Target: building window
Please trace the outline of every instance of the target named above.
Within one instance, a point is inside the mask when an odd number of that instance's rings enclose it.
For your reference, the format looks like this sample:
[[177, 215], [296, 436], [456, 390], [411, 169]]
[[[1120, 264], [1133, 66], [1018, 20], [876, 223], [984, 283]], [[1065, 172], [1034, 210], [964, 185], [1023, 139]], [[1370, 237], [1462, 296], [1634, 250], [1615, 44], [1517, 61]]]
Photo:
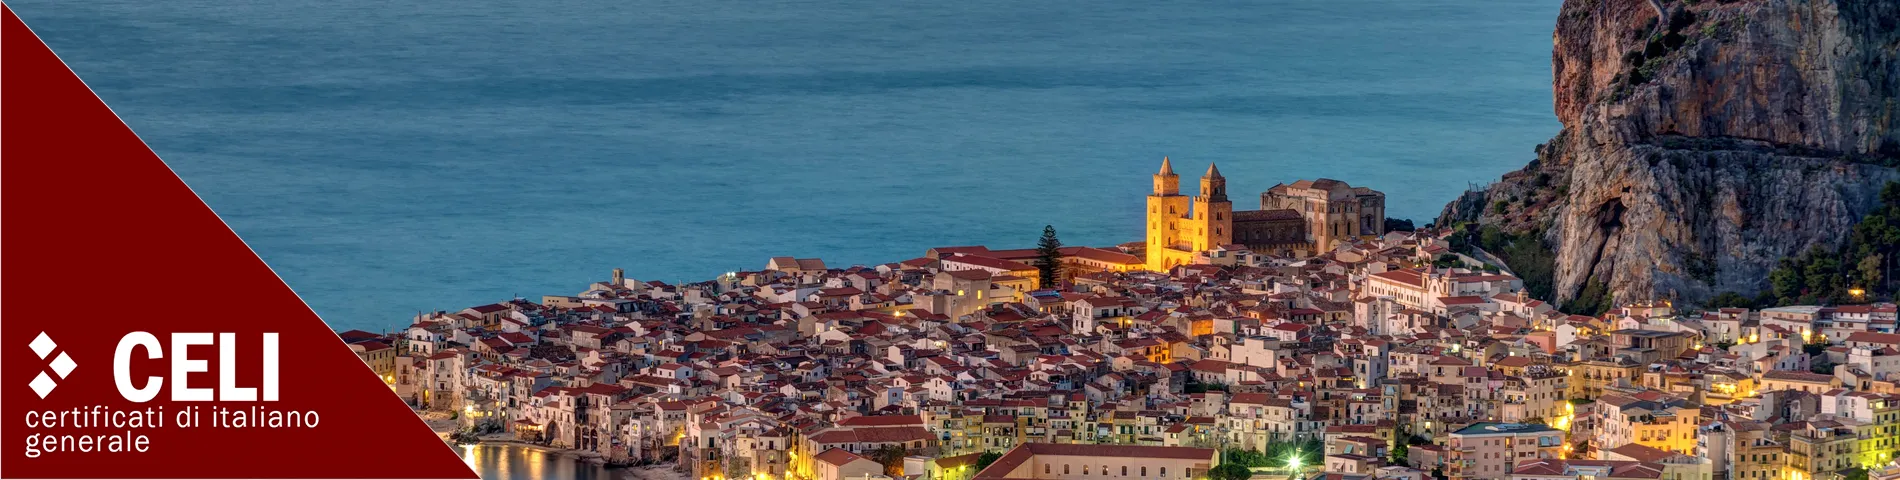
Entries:
[[1127, 476], [1128, 468], [1125, 464], [1124, 466], [1121, 466], [1121, 471], [1120, 475], [1123, 476]]

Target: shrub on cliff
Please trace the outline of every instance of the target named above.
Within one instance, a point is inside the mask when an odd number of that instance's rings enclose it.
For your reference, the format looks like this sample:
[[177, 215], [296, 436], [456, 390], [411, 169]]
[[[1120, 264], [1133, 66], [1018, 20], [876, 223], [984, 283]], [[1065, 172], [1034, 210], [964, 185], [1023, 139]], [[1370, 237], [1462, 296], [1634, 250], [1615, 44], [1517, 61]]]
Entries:
[[[1474, 233], [1468, 230], [1462, 230], [1447, 239], [1453, 251], [1470, 255], [1474, 253], [1474, 247], [1481, 249], [1503, 261], [1505, 267], [1522, 280], [1530, 296], [1539, 300], [1552, 301], [1554, 291], [1555, 251], [1544, 244], [1542, 231], [1534, 230], [1518, 234], [1507, 233], [1495, 225], [1486, 225]], [[1496, 267], [1487, 265], [1486, 271], [1494, 271]]]
[[1597, 316], [1606, 312], [1615, 306], [1614, 296], [1606, 284], [1594, 279], [1590, 279], [1574, 299], [1564, 304], [1560, 310], [1574, 315]]
[[1542, 231], [1535, 230], [1517, 235], [1505, 234], [1494, 226], [1487, 226], [1480, 235], [1486, 251], [1498, 256], [1513, 273], [1523, 280], [1526, 289], [1532, 297], [1552, 302], [1554, 295], [1554, 277], [1556, 257], [1554, 250], [1544, 245]]
[[1889, 298], [1894, 292], [1892, 274], [1896, 255], [1900, 255], [1900, 181], [1883, 186], [1880, 196], [1881, 204], [1858, 223], [1849, 234], [1846, 244], [1837, 251], [1817, 245], [1799, 255], [1783, 258], [1769, 276], [1770, 290], [1779, 305], [1809, 304], [1858, 303], [1874, 298]]
[[1710, 309], [1733, 308], [1756, 308], [1755, 299], [1750, 298], [1733, 291], [1725, 291], [1711, 298], [1705, 307]]

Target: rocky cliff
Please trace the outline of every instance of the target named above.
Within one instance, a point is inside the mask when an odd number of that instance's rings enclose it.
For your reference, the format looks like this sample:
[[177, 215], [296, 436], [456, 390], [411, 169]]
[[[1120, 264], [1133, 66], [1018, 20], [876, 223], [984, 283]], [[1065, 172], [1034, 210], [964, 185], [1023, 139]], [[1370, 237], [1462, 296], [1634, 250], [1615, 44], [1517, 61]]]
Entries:
[[1482, 191], [1471, 192], [1446, 207], [1439, 225], [1472, 222], [1539, 239], [1555, 253], [1551, 291], [1560, 303], [1575, 298], [1588, 282], [1600, 282], [1620, 300], [1702, 301], [1721, 291], [1751, 294], [1767, 287], [1767, 274], [1779, 259], [1817, 245], [1834, 246], [1875, 203], [1881, 186], [1900, 177], [1894, 168], [1900, 157], [1900, 1], [1881, 0], [1566, 0], [1556, 24], [1553, 54], [1554, 108], [1564, 128], [1553, 140], [1537, 147], [1535, 161]]

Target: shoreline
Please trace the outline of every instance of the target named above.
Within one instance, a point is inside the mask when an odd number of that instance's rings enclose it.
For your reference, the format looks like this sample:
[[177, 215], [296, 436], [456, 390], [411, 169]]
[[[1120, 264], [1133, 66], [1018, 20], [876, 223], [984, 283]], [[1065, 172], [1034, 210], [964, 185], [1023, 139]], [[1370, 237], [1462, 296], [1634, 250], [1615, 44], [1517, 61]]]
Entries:
[[604, 456], [592, 452], [554, 447], [505, 438], [484, 438], [474, 443], [454, 444], [455, 447], [470, 449], [481, 446], [496, 447], [516, 447], [552, 455], [560, 461], [570, 461], [576, 464], [606, 472], [612, 472], [613, 478], [629, 478], [637, 480], [687, 480], [686, 474], [675, 470], [675, 465], [654, 463], [641, 465], [635, 464], [615, 464], [606, 460]]
[[450, 438], [456, 433], [457, 427], [453, 420], [440, 412], [417, 410], [417, 415], [444, 441], [456, 446], [477, 446], [482, 445], [523, 447], [554, 454], [577, 457], [598, 465], [608, 465], [605, 456], [595, 452], [542, 445], [511, 438], [505, 434], [491, 434], [478, 437], [474, 443], [460, 443]]
[[474, 443], [460, 443], [451, 438], [458, 428], [454, 420], [440, 412], [418, 410], [414, 412], [445, 442], [458, 447], [487, 445], [492, 446], [511, 446], [527, 448], [542, 452], [568, 457], [572, 457], [590, 464], [612, 468], [631, 468], [631, 466], [615, 466], [601, 454], [589, 451], [556, 447], [528, 442], [510, 437], [506, 434], [491, 434], [478, 437]]
[[503, 438], [479, 438], [476, 442], [458, 445], [469, 446], [509, 446], [522, 447], [559, 455], [577, 457], [590, 463], [604, 466], [608, 464], [605, 456], [595, 452], [542, 445], [519, 440]]

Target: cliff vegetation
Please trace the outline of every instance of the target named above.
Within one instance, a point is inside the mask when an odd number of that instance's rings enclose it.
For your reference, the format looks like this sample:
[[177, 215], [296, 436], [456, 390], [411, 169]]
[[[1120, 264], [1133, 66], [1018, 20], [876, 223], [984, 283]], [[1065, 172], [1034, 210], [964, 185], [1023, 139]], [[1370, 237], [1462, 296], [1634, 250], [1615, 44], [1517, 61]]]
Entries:
[[[1900, 178], [1900, 62], [1900, 3], [1887, 0], [1566, 0], [1553, 35], [1553, 107], [1564, 128], [1550, 141], [1537, 147], [1530, 165], [1449, 204], [1436, 223], [1463, 227], [1481, 248], [1502, 258], [1539, 293], [1572, 311], [1605, 308], [1614, 301], [1671, 301], [1693, 303], [1835, 300], [1853, 290], [1891, 292], [1885, 271], [1895, 253], [1856, 227], [1890, 209], [1881, 189]], [[1881, 266], [1878, 281], [1858, 267], [1870, 258]]]

